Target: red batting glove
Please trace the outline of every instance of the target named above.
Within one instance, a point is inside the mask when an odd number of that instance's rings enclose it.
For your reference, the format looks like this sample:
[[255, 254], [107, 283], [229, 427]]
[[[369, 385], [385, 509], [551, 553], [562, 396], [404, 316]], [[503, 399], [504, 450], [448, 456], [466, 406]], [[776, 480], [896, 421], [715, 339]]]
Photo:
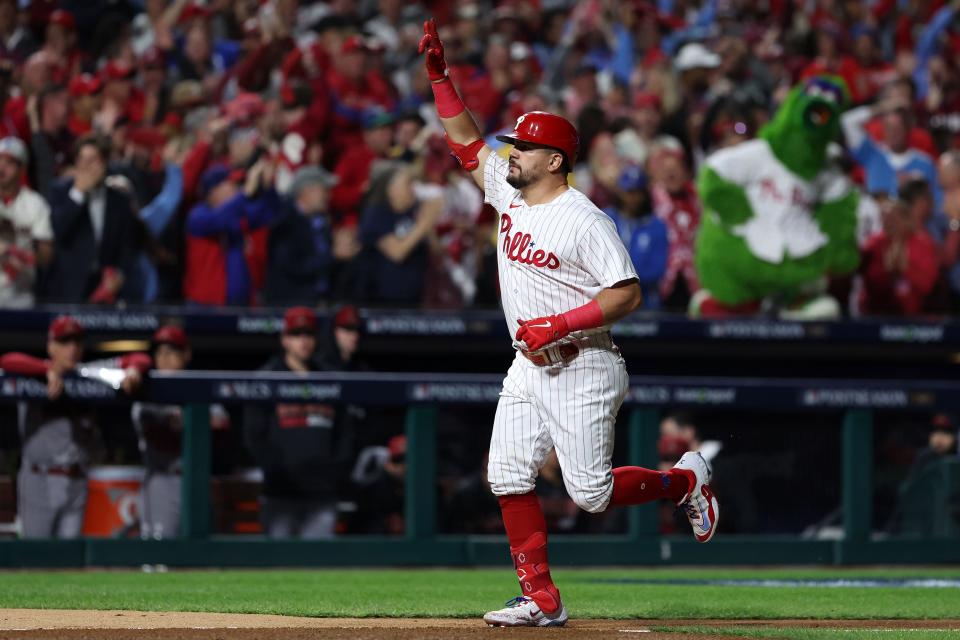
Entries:
[[520, 322], [520, 326], [516, 335], [516, 340], [525, 342], [528, 351], [538, 351], [547, 345], [567, 336], [570, 332], [566, 319], [561, 315], [553, 315]]
[[426, 52], [425, 65], [429, 78], [431, 82], [445, 79], [447, 76], [447, 65], [444, 56], [444, 50], [443, 45], [437, 33], [436, 21], [434, 18], [424, 22], [424, 35], [419, 43], [418, 50], [420, 54]]

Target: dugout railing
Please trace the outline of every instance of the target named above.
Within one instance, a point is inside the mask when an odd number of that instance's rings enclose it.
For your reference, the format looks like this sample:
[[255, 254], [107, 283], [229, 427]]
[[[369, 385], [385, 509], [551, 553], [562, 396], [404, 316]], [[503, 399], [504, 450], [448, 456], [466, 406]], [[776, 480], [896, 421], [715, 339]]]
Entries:
[[[151, 374], [141, 398], [185, 405], [182, 537], [151, 542], [137, 539], [25, 540], [0, 541], [0, 567], [138, 566], [146, 563], [174, 566], [373, 566], [488, 565], [508, 562], [505, 544], [501, 537], [437, 535], [436, 460], [437, 406], [495, 404], [503, 376], [463, 374], [317, 373], [304, 376], [290, 374], [210, 371]], [[842, 412], [842, 485], [843, 537], [838, 540], [812, 540], [789, 536], [718, 535], [709, 545], [698, 545], [691, 536], [660, 537], [655, 504], [631, 508], [627, 534], [597, 536], [554, 536], [550, 552], [557, 564], [584, 565], [681, 564], [827, 564], [960, 562], [960, 539], [955, 534], [919, 539], [878, 539], [871, 535], [873, 476], [873, 412], [880, 410], [917, 411], [960, 410], [960, 383], [949, 381], [913, 381], [899, 382], [823, 379], [787, 379], [632, 377], [623, 412], [627, 412], [629, 463], [655, 468], [660, 411], [672, 407], [803, 412]], [[210, 535], [210, 454], [209, 403], [277, 403], [324, 402], [373, 406], [406, 406], [407, 468], [405, 499], [406, 532], [402, 537], [349, 536], [321, 542], [285, 541]], [[46, 385], [40, 380], [0, 375], [0, 401], [41, 400], [46, 398]], [[109, 387], [93, 380], [74, 378], [66, 382], [66, 394], [93, 403], [129, 402]]]

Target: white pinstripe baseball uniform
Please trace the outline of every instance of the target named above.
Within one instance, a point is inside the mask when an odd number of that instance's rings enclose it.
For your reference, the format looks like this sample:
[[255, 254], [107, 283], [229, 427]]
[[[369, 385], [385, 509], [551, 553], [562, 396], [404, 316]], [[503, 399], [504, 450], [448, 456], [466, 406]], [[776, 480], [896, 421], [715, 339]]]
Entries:
[[[598, 329], [573, 332], [561, 342], [575, 342], [580, 354], [563, 366], [537, 366], [518, 353], [504, 381], [496, 413], [489, 456], [488, 477], [495, 496], [532, 492], [538, 472], [551, 448], [556, 448], [567, 492], [580, 507], [592, 513], [605, 510], [613, 489], [612, 462], [614, 423], [628, 385], [624, 360], [610, 338], [608, 325]], [[591, 302], [603, 288], [638, 277], [617, 232], [614, 223], [583, 194], [571, 187], [548, 203], [527, 207], [518, 191], [505, 182], [510, 165], [494, 153], [489, 154], [484, 167], [484, 199], [499, 212], [498, 263], [502, 305], [510, 335], [516, 335], [521, 320], [560, 314]]]

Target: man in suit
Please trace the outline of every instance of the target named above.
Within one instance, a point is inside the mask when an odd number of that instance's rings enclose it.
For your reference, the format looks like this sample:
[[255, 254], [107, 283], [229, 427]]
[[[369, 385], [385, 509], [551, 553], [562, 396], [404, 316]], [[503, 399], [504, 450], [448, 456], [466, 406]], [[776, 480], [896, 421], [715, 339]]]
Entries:
[[136, 283], [124, 276], [131, 276], [136, 243], [135, 232], [136, 219], [129, 197], [124, 193], [105, 184], [109, 154], [109, 142], [96, 136], [88, 136], [78, 140], [75, 150], [74, 179], [54, 189], [51, 195], [51, 218], [55, 240], [55, 260], [48, 287], [49, 298], [69, 302], [113, 302], [119, 297], [136, 295]]

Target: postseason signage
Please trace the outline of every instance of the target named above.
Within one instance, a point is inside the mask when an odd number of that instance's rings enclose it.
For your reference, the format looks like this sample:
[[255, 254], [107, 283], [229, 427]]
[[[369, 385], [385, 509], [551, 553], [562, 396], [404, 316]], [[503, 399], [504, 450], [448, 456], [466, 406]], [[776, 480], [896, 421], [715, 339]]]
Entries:
[[[716, 320], [693, 320], [677, 315], [649, 315], [638, 312], [613, 326], [613, 335], [621, 343], [657, 341], [752, 342], [865, 344], [960, 345], [960, 322], [883, 322], [868, 320], [853, 322], [800, 322], [753, 318]], [[146, 337], [165, 322], [176, 321], [193, 337], [222, 336], [278, 335], [282, 328], [283, 309], [251, 309], [240, 313], [218, 310], [185, 310], [181, 308], [133, 310], [129, 309], [99, 309], [87, 307], [49, 307], [40, 309], [0, 311], [0, 331], [36, 332], [38, 327], [46, 327], [52, 318], [61, 313], [71, 313], [92, 333], [124, 337]], [[480, 339], [509, 340], [501, 310], [454, 312], [362, 309], [360, 313], [365, 332], [370, 336], [393, 337], [432, 337], [467, 336]], [[322, 324], [330, 322], [332, 311], [317, 311]]]
[[869, 321], [849, 322], [794, 322], [758, 319], [692, 320], [681, 317], [640, 319], [634, 316], [615, 325], [612, 330], [614, 337], [623, 342], [651, 340], [701, 340], [709, 342], [797, 342], [836, 343], [939, 344], [960, 344], [960, 323], [898, 323]]
[[723, 407], [734, 409], [805, 410], [856, 409], [895, 410], [954, 410], [960, 407], [960, 383], [941, 381], [901, 383], [841, 380], [741, 379], [731, 378], [685, 379], [679, 378], [667, 379], [633, 377], [624, 404], [640, 406]]
[[[97, 380], [68, 376], [63, 379], [64, 388], [63, 392], [65, 397], [90, 402], [117, 402], [118, 395], [114, 388], [107, 383]], [[21, 377], [17, 376], [1, 376], [0, 381], [0, 398], [15, 400], [47, 400], [47, 384], [45, 379]]]
[[178, 372], [173, 374], [155, 374], [151, 376], [148, 394], [155, 401], [175, 403], [190, 402], [262, 403], [283, 402], [335, 403], [368, 406], [405, 406], [413, 404], [491, 404], [497, 401], [503, 376], [493, 375], [465, 375], [319, 372], [301, 376], [295, 374], [275, 372], [256, 372], [245, 374], [234, 372]]
[[[302, 376], [287, 373], [207, 371], [201, 372], [152, 373], [141, 391], [133, 398], [115, 390], [108, 381], [76, 377], [65, 378], [65, 397], [87, 402], [129, 402], [134, 399], [174, 404], [206, 403], [327, 403], [365, 406], [454, 405], [493, 405], [498, 400], [502, 382], [501, 375], [467, 374], [314, 373]], [[632, 377], [625, 401], [626, 406], [788, 410], [814, 411], [858, 409], [895, 410], [960, 410], [960, 383], [951, 381], [906, 382], [899, 383], [846, 380], [644, 377]], [[0, 376], [0, 401], [30, 400], [47, 401], [46, 380], [13, 376]]]

